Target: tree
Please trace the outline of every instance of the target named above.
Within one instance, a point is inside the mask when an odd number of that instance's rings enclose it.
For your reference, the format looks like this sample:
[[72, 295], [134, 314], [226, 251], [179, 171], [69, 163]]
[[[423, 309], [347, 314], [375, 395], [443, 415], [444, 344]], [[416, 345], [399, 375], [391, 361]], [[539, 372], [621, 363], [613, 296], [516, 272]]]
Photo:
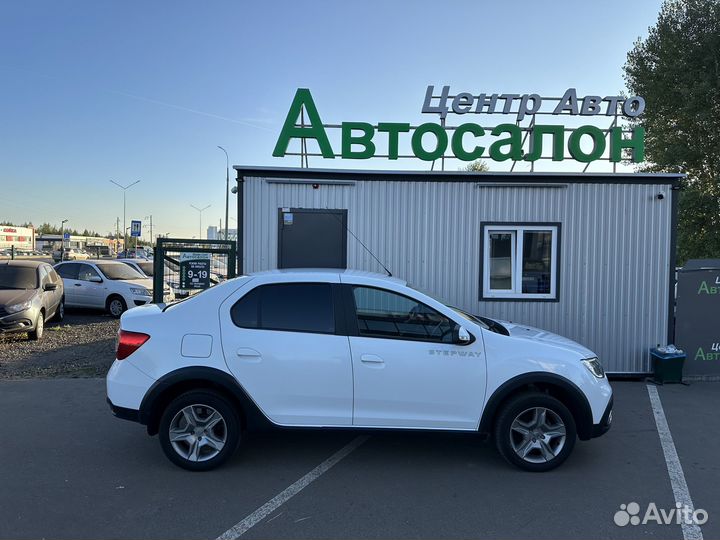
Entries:
[[716, 0], [664, 0], [656, 25], [650, 28], [647, 39], [636, 41], [624, 67], [626, 84], [631, 93], [646, 98], [646, 110], [635, 123], [646, 128], [646, 156], [649, 163], [641, 168], [646, 171], [682, 172], [688, 174], [679, 198], [678, 264], [690, 258], [720, 258], [720, 2]]
[[485, 172], [489, 171], [489, 167], [485, 161], [481, 159], [477, 160], [469, 163], [459, 170], [465, 171], [472, 172]]

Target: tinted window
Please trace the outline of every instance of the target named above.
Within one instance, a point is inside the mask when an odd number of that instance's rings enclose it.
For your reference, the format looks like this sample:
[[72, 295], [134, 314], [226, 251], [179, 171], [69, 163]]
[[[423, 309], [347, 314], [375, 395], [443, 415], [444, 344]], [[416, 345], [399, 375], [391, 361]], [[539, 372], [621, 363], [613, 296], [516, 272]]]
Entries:
[[78, 273], [78, 265], [74, 264], [63, 264], [56, 267], [56, 271], [60, 277], [67, 279], [77, 279]]
[[359, 333], [363, 336], [416, 339], [451, 343], [455, 323], [432, 308], [411, 298], [385, 290], [365, 287], [353, 287]]
[[248, 328], [321, 333], [334, 333], [335, 329], [331, 285], [323, 283], [299, 283], [291, 284], [265, 285], [252, 290], [235, 304], [231, 311], [232, 320], [236, 325]]
[[91, 266], [87, 264], [78, 264], [78, 275], [77, 280], [90, 281], [90, 279], [94, 277], [98, 278], [100, 277], [97, 271]]
[[0, 289], [34, 289], [38, 287], [38, 280], [36, 268], [16, 266], [12, 265], [0, 265]]

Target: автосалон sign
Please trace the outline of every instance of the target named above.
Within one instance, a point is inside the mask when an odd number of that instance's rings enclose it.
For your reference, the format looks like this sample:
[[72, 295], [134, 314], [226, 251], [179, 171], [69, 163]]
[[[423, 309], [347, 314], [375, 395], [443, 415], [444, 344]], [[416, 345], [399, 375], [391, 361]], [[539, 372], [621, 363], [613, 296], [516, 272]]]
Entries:
[[[298, 88], [273, 152], [274, 157], [286, 156], [291, 139], [314, 139], [318, 144], [322, 158], [367, 159], [375, 157], [385, 157], [392, 160], [399, 158], [399, 142], [404, 133], [408, 135], [413, 156], [426, 161], [433, 161], [445, 156], [449, 147], [453, 156], [465, 162], [487, 157], [494, 161], [522, 161], [533, 162], [543, 157], [543, 137], [551, 136], [551, 157], [542, 158], [560, 162], [565, 159], [565, 135], [568, 131], [567, 146], [570, 157], [576, 161], [586, 163], [601, 159], [617, 162], [623, 161], [623, 149], [629, 149], [631, 162], [641, 162], [644, 158], [644, 129], [639, 126], [626, 131], [615, 122], [606, 130], [593, 125], [587, 125], [571, 128], [556, 124], [539, 124], [534, 121], [535, 115], [544, 114], [582, 116], [604, 116], [617, 118], [621, 115], [632, 119], [643, 113], [645, 100], [638, 96], [585, 96], [579, 99], [574, 88], [568, 89], [561, 98], [544, 98], [536, 94], [473, 94], [464, 92], [451, 96], [449, 86], [443, 86], [440, 95], [434, 95], [434, 86], [428, 86], [421, 112], [439, 114], [441, 122], [427, 122], [414, 127], [407, 123], [381, 122], [376, 125], [365, 122], [341, 122], [341, 152], [336, 154], [325, 131], [328, 126], [323, 124], [309, 89]], [[457, 126], [445, 126], [444, 121], [448, 113], [459, 115], [480, 114], [515, 115], [518, 123], [501, 123], [489, 129], [471, 121]], [[387, 153], [378, 154], [376, 134], [382, 134], [387, 142]], [[487, 148], [476, 143], [477, 139], [489, 135], [497, 138]], [[552, 111], [540, 112], [544, 101], [558, 102]], [[530, 127], [522, 127], [518, 124], [527, 116], [533, 117]], [[298, 125], [303, 108], [307, 116], [308, 125]], [[524, 140], [528, 141], [528, 151], [524, 150]], [[609, 147], [608, 158], [602, 157]], [[501, 101], [503, 107], [496, 111]]]

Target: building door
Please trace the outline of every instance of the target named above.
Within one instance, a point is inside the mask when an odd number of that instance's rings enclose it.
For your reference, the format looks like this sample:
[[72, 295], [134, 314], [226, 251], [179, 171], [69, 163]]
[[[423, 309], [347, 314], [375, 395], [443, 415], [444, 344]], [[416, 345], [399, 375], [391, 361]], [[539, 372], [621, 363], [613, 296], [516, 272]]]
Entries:
[[279, 213], [278, 238], [278, 268], [347, 268], [347, 210], [341, 209], [310, 209], [280, 208]]

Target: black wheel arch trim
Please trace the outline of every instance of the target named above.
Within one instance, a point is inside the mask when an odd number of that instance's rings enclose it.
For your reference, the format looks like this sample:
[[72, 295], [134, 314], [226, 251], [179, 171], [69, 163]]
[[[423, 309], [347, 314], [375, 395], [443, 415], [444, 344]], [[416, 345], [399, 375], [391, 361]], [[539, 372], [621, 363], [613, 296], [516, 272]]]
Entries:
[[140, 423], [146, 425], [149, 434], [153, 435], [157, 433], [162, 409], [176, 393], [173, 389], [182, 388], [181, 392], [202, 388], [217, 389], [223, 391], [231, 397], [240, 408], [239, 413], [245, 427], [255, 429], [269, 427], [274, 425], [259, 408], [233, 376], [228, 373], [216, 368], [199, 366], [193, 366], [178, 369], [164, 375], [153, 384], [147, 392], [141, 403], [138, 416]]
[[500, 406], [506, 399], [516, 392], [526, 388], [531, 385], [550, 386], [554, 387], [562, 393], [562, 400], [573, 415], [576, 422], [577, 435], [580, 440], [587, 440], [593, 437], [593, 422], [592, 409], [586, 396], [578, 386], [568, 379], [556, 374], [545, 372], [529, 372], [511, 378], [498, 387], [492, 394], [483, 410], [482, 416], [479, 426], [479, 432], [485, 434], [492, 434], [493, 422]]

